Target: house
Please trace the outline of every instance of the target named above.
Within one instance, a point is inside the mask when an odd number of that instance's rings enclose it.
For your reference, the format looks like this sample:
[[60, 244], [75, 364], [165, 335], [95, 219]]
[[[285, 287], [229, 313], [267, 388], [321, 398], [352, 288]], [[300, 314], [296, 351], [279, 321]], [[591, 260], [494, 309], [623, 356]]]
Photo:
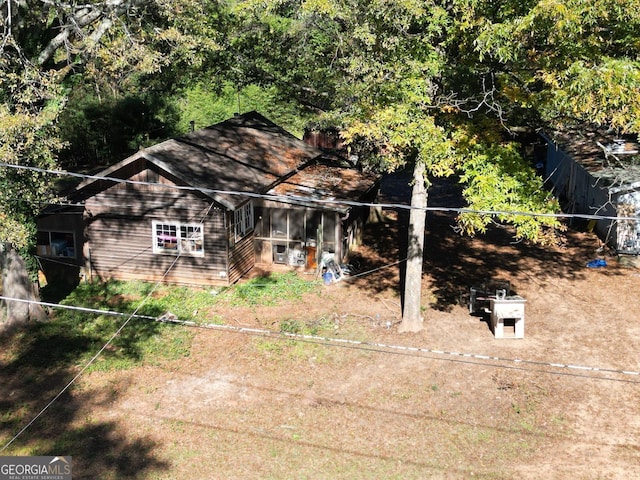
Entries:
[[358, 241], [369, 209], [359, 204], [376, 200], [378, 177], [359, 170], [335, 153], [327, 153], [302, 141], [256, 112], [250, 112], [209, 127], [145, 148], [82, 182], [68, 197], [72, 205], [47, 209], [40, 217], [38, 225], [38, 254], [45, 273], [74, 269], [86, 279], [133, 279], [207, 285], [224, 285], [236, 282], [257, 264], [283, 264], [308, 269], [316, 268], [322, 254], [343, 262]]
[[555, 132], [544, 137], [548, 144], [545, 169], [545, 177], [553, 192], [561, 201], [567, 213], [595, 215], [602, 217], [615, 217], [594, 219], [590, 223], [602, 241], [618, 253], [636, 255], [640, 253], [640, 148], [636, 142], [630, 139], [622, 139], [595, 129], [588, 132]]

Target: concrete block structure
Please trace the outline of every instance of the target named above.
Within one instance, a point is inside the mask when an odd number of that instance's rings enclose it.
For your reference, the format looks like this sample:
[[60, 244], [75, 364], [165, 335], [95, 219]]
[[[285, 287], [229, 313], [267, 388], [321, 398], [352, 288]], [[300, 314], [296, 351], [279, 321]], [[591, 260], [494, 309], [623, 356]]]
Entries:
[[526, 300], [519, 296], [507, 296], [503, 298], [494, 298], [490, 299], [490, 309], [491, 313], [490, 317], [491, 327], [494, 334], [495, 338], [524, 338], [525, 316], [525, 306]]

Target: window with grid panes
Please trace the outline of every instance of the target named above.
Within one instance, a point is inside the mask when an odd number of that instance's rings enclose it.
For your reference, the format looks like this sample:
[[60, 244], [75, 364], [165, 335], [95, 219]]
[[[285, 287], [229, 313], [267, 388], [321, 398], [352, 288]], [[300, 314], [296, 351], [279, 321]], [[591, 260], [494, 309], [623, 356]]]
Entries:
[[179, 254], [200, 255], [204, 255], [203, 242], [203, 226], [199, 224], [183, 224], [176, 222], [166, 222], [154, 221], [152, 226], [153, 236], [153, 249], [154, 253], [164, 253]]
[[234, 212], [234, 224], [235, 240], [237, 241], [253, 230], [254, 226], [253, 202], [249, 201]]

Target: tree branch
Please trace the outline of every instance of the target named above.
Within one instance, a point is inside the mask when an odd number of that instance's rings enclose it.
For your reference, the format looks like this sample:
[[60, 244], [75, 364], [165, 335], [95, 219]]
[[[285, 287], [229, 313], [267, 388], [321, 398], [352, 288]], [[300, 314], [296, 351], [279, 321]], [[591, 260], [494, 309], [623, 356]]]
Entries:
[[[38, 57], [37, 62], [40, 66], [51, 59], [57, 50], [75, 36], [82, 39], [87, 38], [97, 44], [113, 25], [113, 19], [125, 14], [129, 9], [144, 4], [150, 0], [110, 0], [101, 3], [76, 6], [50, 0], [40, 0], [44, 3], [61, 9], [65, 18], [61, 18], [61, 31], [43, 48]], [[99, 21], [93, 29], [87, 28]]]

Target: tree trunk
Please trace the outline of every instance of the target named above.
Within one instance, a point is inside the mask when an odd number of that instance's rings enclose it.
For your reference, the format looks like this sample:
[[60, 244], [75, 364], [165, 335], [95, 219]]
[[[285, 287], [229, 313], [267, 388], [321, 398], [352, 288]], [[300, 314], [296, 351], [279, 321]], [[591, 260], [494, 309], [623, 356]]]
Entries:
[[25, 300], [21, 302], [8, 300], [0, 303], [0, 318], [0, 332], [8, 331], [23, 326], [32, 320], [42, 320], [46, 316], [43, 309], [38, 305], [27, 302], [38, 301], [33, 285], [29, 278], [25, 263], [18, 253], [8, 244], [0, 244], [0, 294], [7, 297]]
[[418, 158], [414, 167], [410, 217], [409, 218], [407, 256], [407, 261], [405, 277], [403, 311], [402, 321], [399, 327], [399, 332], [417, 332], [423, 329], [423, 321], [420, 302], [421, 298], [422, 275], [424, 240], [426, 217], [427, 195], [425, 177], [425, 166]]

